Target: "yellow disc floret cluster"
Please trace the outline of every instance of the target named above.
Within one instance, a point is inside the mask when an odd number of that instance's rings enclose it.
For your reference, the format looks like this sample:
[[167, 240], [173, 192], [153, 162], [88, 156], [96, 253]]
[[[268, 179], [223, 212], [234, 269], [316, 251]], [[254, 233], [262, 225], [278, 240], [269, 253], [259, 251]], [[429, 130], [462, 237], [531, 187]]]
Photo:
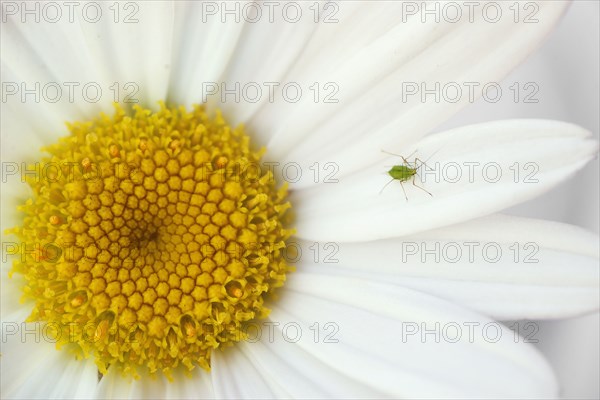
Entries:
[[271, 173], [259, 164], [262, 152], [253, 152], [242, 128], [231, 129], [219, 113], [211, 119], [200, 105], [189, 112], [184, 108], [168, 108], [162, 104], [158, 113], [137, 106], [129, 117], [118, 105], [114, 116], [101, 115], [96, 121], [69, 124], [71, 134], [45, 149], [51, 155], [27, 170], [37, 172], [28, 178], [34, 196], [20, 209], [25, 213], [23, 226], [10, 230], [22, 241], [21, 257], [14, 261], [13, 271], [26, 277], [25, 295], [36, 300], [30, 321], [45, 321], [52, 326], [58, 345], [70, 347], [84, 357], [94, 356], [100, 372], [114, 365], [137, 376], [138, 368], [147, 368], [151, 373], [162, 371], [166, 374], [179, 365], [209, 369], [211, 350], [247, 337], [244, 328], [246, 321], [267, 316], [265, 296], [284, 282], [286, 273], [291, 269], [284, 258], [285, 242], [292, 233], [281, 224], [289, 207], [285, 185], [278, 188]]

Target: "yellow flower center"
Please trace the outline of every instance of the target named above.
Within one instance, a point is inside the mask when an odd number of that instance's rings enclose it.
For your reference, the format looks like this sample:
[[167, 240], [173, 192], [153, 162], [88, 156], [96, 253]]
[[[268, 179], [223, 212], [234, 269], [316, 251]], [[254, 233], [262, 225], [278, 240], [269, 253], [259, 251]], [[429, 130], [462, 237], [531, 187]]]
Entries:
[[113, 364], [136, 376], [139, 367], [147, 367], [150, 372], [162, 371], [169, 377], [170, 370], [182, 364], [191, 369], [198, 365], [209, 370], [211, 350], [246, 338], [245, 322], [266, 316], [265, 296], [284, 282], [286, 272], [291, 270], [283, 256], [286, 241], [293, 232], [284, 228], [282, 222], [290, 205], [286, 200], [287, 187], [276, 188], [271, 171], [262, 172], [259, 163], [262, 152], [253, 152], [242, 128], [231, 129], [219, 113], [212, 120], [198, 105], [190, 113], [183, 108], [168, 108], [162, 104], [157, 113], [137, 106], [130, 117], [117, 105], [114, 117], [103, 115], [91, 122], [79, 122], [69, 125], [70, 135], [44, 150], [51, 154], [39, 164], [28, 167], [38, 173], [28, 180], [35, 196], [19, 209], [25, 212], [23, 226], [10, 230], [23, 241], [21, 257], [14, 261], [13, 271], [26, 277], [25, 296], [35, 299], [35, 306], [29, 320], [51, 322], [58, 345], [67, 345], [83, 357], [93, 356], [102, 374]]

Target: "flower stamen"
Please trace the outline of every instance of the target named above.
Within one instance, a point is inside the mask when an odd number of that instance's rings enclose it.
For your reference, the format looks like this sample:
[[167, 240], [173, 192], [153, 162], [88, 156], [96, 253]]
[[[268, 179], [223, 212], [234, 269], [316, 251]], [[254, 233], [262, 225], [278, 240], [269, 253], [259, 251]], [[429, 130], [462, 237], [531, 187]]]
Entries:
[[252, 151], [242, 128], [232, 129], [219, 114], [211, 120], [201, 106], [189, 111], [163, 106], [157, 113], [137, 106], [130, 117], [117, 105], [115, 117], [102, 116], [91, 123], [70, 124], [71, 135], [46, 149], [52, 155], [42, 161], [58, 166], [55, 180], [39, 176], [29, 181], [35, 197], [20, 208], [25, 214], [23, 225], [12, 230], [25, 244], [37, 243], [40, 247], [34, 252], [23, 252], [21, 259], [14, 262], [13, 271], [24, 275], [27, 282], [25, 293], [36, 301], [29, 320], [43, 320], [57, 326], [56, 340], [59, 346], [65, 344], [84, 357], [93, 356], [102, 375], [113, 365], [136, 376], [138, 368], [146, 367], [151, 373], [162, 371], [168, 376], [178, 366], [210, 368], [210, 351], [246, 339], [245, 324], [252, 319], [265, 317], [269, 311], [264, 305], [265, 296], [284, 283], [286, 273], [291, 270], [284, 257], [285, 242], [293, 232], [283, 227], [282, 220], [289, 206], [286, 186], [276, 187], [271, 171], [245, 177], [242, 173], [260, 161], [262, 151]]

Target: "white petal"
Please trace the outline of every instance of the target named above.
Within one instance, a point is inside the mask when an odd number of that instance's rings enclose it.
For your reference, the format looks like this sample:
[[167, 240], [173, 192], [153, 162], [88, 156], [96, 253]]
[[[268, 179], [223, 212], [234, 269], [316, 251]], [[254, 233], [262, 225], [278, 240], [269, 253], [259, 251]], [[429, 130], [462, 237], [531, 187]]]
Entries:
[[[39, 378], [50, 381], [54, 387], [53, 390], [47, 393], [48, 398], [75, 398], [73, 399], [93, 398], [97, 385], [98, 370], [96, 365], [92, 359], [80, 360], [76, 360], [69, 358], [65, 351], [61, 351], [61, 362], [66, 366], [63, 372], [55, 381], [52, 375], [45, 374]], [[58, 369], [56, 363], [52, 363], [52, 368]]]
[[[4, 172], [3, 193], [7, 190], [13, 190], [13, 181], [17, 184], [21, 183], [22, 171], [21, 163], [25, 160], [30, 161], [38, 160], [41, 154], [40, 149], [43, 145], [50, 143], [43, 138], [53, 135], [57, 137], [66, 134], [67, 131], [62, 121], [52, 121], [45, 115], [40, 115], [36, 110], [9, 99], [2, 107], [2, 113], [7, 116], [0, 121], [0, 128], [2, 135], [0, 139], [2, 147], [0, 153], [5, 166]], [[44, 128], [40, 124], [46, 123], [50, 126], [54, 125], [56, 130]], [[39, 106], [39, 110], [46, 110], [50, 113], [51, 109]], [[37, 118], [30, 118], [34, 114]]]
[[[349, 276], [416, 289], [444, 298], [498, 319], [532, 319], [564, 318], [595, 310], [599, 307], [599, 284], [600, 276], [598, 248], [599, 237], [578, 227], [554, 222], [496, 215], [449, 227], [404, 237], [364, 243], [340, 243], [316, 244], [302, 241], [295, 244], [301, 247], [302, 259], [297, 263], [300, 270], [318, 274]], [[321, 251], [318, 264], [313, 262], [316, 247]]]
[[130, 377], [123, 376], [119, 370], [115, 368], [109, 368], [108, 373], [102, 377], [95, 394], [95, 398], [102, 399], [147, 399], [151, 398], [172, 399], [208, 399], [215, 398], [209, 373], [199, 369], [195, 369], [188, 374], [180, 369], [173, 371], [173, 381], [169, 381], [161, 372], [152, 377], [146, 373], [140, 373], [141, 377], [137, 380]]
[[[539, 4], [539, 24], [515, 23], [508, 3], [494, 3], [502, 9], [503, 16], [498, 23], [489, 23], [478, 13], [471, 23], [466, 13], [458, 23], [437, 22], [431, 16], [422, 21], [421, 12], [409, 17], [405, 2], [341, 2], [335, 17], [340, 21], [333, 24], [321, 23], [294, 68], [285, 77], [282, 83], [295, 82], [302, 88], [303, 94], [298, 102], [285, 101], [280, 97], [249, 122], [249, 127], [260, 136], [270, 138], [267, 157], [280, 162], [298, 162], [306, 169], [316, 161], [338, 163], [345, 175], [377, 160], [376, 151], [397, 144], [409, 144], [425, 134], [473, 100], [466, 94], [456, 102], [436, 101], [429, 97], [423, 102], [420, 95], [406, 96], [406, 84], [425, 85], [430, 88], [448, 83], [497, 82], [532, 51], [555, 24], [568, 3], [562, 2], [544, 2]], [[314, 184], [310, 179], [293, 183], [298, 187]], [[319, 89], [317, 97], [315, 83]]]
[[270, 386], [260, 372], [244, 353], [240, 351], [236, 344], [234, 348], [227, 348], [220, 351], [214, 351], [211, 357], [211, 374], [216, 398], [227, 399], [233, 398], [248, 399], [268, 399], [281, 397], [276, 394], [282, 391], [276, 387]]
[[187, 106], [207, 102], [202, 93], [210, 93], [210, 84], [219, 82], [233, 54], [245, 24], [243, 21], [236, 23], [233, 17], [221, 23], [220, 15], [211, 15], [207, 7], [220, 6], [225, 7], [225, 3], [210, 3], [187, 1], [175, 3], [175, 15], [176, 21], [173, 39], [177, 46], [173, 52], [168, 101]]
[[[394, 164], [403, 165], [400, 157], [382, 155], [382, 161], [348, 177], [340, 178], [339, 183], [325, 184], [293, 193], [291, 199], [297, 218], [298, 237], [316, 240], [363, 241], [405, 235], [457, 223], [493, 213], [537, 196], [570, 177], [597, 154], [597, 143], [589, 138], [590, 134], [582, 128], [566, 123], [541, 120], [507, 120], [468, 126], [429, 136], [412, 147], [401, 149], [396, 152], [409, 156], [413, 151], [418, 150], [416, 157], [426, 161], [429, 169], [423, 166], [418, 169], [421, 179], [409, 179], [401, 186], [399, 182], [393, 182], [381, 193], [385, 185], [390, 181], [385, 172]], [[412, 185], [416, 180], [423, 190]], [[424, 190], [431, 192], [431, 198]]]
[[266, 321], [261, 323], [257, 322], [252, 329], [247, 329], [251, 335], [251, 342], [238, 343], [240, 350], [246, 354], [266, 381], [271, 385], [281, 386], [282, 392], [277, 398], [318, 398], [382, 398], [382, 393], [376, 388], [356, 381], [332, 367], [320, 361], [309, 352], [297, 345], [292, 345], [284, 340], [280, 328], [275, 328], [278, 321]]
[[[303, 18], [297, 23], [286, 22], [281, 18], [276, 18], [270, 23], [268, 16], [263, 14], [257, 22], [246, 24], [227, 68], [222, 77], [222, 82], [218, 82], [219, 86], [218, 92], [214, 97], [214, 105], [219, 107], [234, 125], [250, 120], [261, 107], [269, 107], [272, 100], [268, 84], [282, 82], [283, 75], [294, 65], [317, 26], [311, 18]], [[304, 9], [303, 13], [310, 12], [309, 8], [314, 6], [313, 2], [297, 3]], [[262, 137], [260, 132], [254, 132], [253, 138], [260, 140]], [[231, 91], [237, 92], [237, 98]]]
[[[127, 3], [116, 7], [111, 3], [101, 3], [103, 17], [95, 24], [81, 24], [84, 37], [96, 64], [106, 66], [103, 70], [103, 81], [111, 85], [109, 94], [127, 105], [139, 102], [141, 105], [156, 109], [158, 101], [166, 98], [170, 74], [174, 17], [173, 3], [166, 1]], [[118, 89], [112, 86], [116, 84]]]
[[[141, 391], [144, 386], [152, 386], [146, 382], [142, 385], [136, 384], [136, 382], [133, 378], [129, 377], [126, 378], [121, 376], [117, 370], [113, 368], [109, 368], [108, 373], [102, 377], [98, 385], [96, 395], [95, 393], [95, 398], [100, 399], [104, 398], [109, 399], [128, 399], [141, 398], [142, 395], [134, 396], [134, 387], [137, 387], [138, 391]], [[151, 383], [152, 379], [146, 379]]]
[[0, 375], [2, 398], [18, 399], [27, 398], [31, 399], [66, 398], [92, 398], [96, 387], [97, 379], [97, 369], [92, 360], [78, 360], [66, 350], [57, 351], [52, 341], [40, 324], [32, 323], [28, 324], [3, 321], [2, 330], [2, 339], [0, 363], [1, 368]]
[[[279, 323], [282, 337], [274, 336], [288, 346], [300, 346], [320, 361], [358, 382], [397, 398], [513, 398], [545, 398], [556, 395], [557, 389], [553, 374], [546, 362], [533, 347], [521, 342], [520, 338], [504, 326], [442, 300], [416, 291], [363, 280], [297, 272], [289, 277], [285, 293], [273, 308], [270, 320]], [[320, 334], [315, 340], [315, 331]]]
[[205, 371], [199, 368], [197, 368], [191, 372], [191, 378], [185, 374], [180, 374], [175, 377], [176, 381], [166, 383], [166, 394], [165, 398], [170, 399], [211, 399], [215, 398], [215, 394], [212, 383], [211, 377], [211, 373]]
[[[110, 109], [111, 100], [109, 84], [105, 83], [103, 71], [107, 61], [96, 62], [82, 34], [83, 26], [91, 24], [76, 17], [76, 12], [70, 19], [67, 8], [62, 8], [62, 18], [53, 23], [47, 22], [44, 17], [40, 23], [33, 23], [34, 15], [27, 15], [27, 23], [22, 23], [20, 13], [8, 17], [8, 21], [2, 24], [2, 76], [3, 84], [11, 87], [5, 92], [6, 100], [2, 104], [12, 111], [2, 110], [8, 119], [18, 119], [26, 126], [38, 128], [40, 133], [64, 129], [64, 121], [88, 117], [102, 110]], [[61, 9], [61, 5], [55, 4], [47, 9]], [[22, 140], [24, 132], [20, 132], [15, 135]], [[94, 87], [100, 87], [100, 92], [96, 93]]]

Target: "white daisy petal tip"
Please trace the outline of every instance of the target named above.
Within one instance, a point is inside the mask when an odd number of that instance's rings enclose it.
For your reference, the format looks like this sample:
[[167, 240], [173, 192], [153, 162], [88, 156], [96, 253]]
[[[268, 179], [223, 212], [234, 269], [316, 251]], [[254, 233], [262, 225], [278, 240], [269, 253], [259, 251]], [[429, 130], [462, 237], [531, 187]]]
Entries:
[[[375, 240], [406, 235], [455, 224], [495, 213], [543, 194], [571, 177], [598, 154], [598, 142], [593, 139], [590, 131], [573, 124], [551, 120], [519, 119], [496, 121], [460, 127], [431, 135], [418, 142], [400, 149], [385, 149], [406, 156], [406, 161], [396, 156], [382, 156], [381, 161], [356, 173], [343, 177], [335, 184], [319, 185], [292, 193], [292, 202], [298, 217], [297, 236], [306, 239], [352, 242]], [[385, 175], [392, 165], [406, 165], [417, 168], [417, 177], [395, 182]]]
[[[453, 147], [452, 136], [461, 135], [462, 139], [457, 146], [463, 148], [458, 151], [449, 150], [448, 158], [452, 159], [459, 153], [466, 155], [474, 154], [473, 160], [487, 162], [486, 158], [493, 162], [493, 157], [497, 157], [499, 153], [506, 152], [513, 158], [516, 163], [534, 163], [538, 169], [554, 169], [557, 174], [556, 183], [540, 182], [544, 188], [539, 194], [550, 189], [561, 181], [568, 179], [598, 155], [600, 144], [594, 137], [591, 131], [579, 125], [563, 121], [544, 119], [514, 119], [488, 122], [454, 129], [427, 137], [415, 145], [414, 151], [418, 151], [422, 148], [425, 152], [433, 154], [433, 158], [443, 158], [445, 149], [433, 150], [439, 139], [449, 147]], [[475, 155], [483, 151], [494, 152], [493, 144], [499, 149], [491, 156]], [[488, 147], [484, 141], [484, 135], [490, 135], [492, 141]], [[515, 173], [514, 180], [524, 179]], [[537, 179], [533, 179], [532, 183], [537, 183]], [[495, 142], [496, 137], [503, 135]], [[509, 168], [519, 164], [512, 164]]]

